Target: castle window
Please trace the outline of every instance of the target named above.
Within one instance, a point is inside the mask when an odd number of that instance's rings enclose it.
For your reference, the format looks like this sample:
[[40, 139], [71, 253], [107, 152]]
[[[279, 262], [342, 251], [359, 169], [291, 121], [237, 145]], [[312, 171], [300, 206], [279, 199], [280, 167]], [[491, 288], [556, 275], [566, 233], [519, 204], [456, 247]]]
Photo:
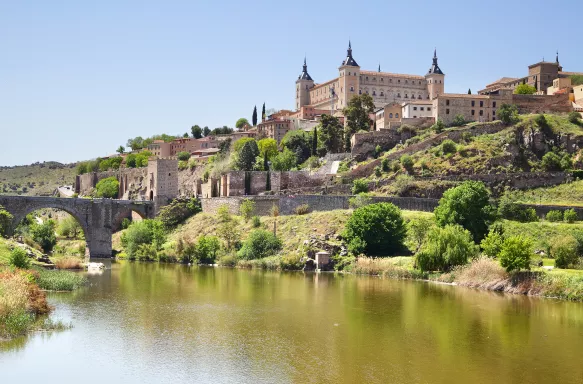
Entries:
[[366, 79], [368, 82], [369, 79], [367, 75]]
[[359, 90], [359, 94], [362, 94], [362, 90]]
[[400, 93], [398, 93], [397, 96], [399, 99], [401, 97]]
[[376, 96], [376, 91], [373, 91], [372, 94], [374, 96]]
[[405, 80], [405, 84], [408, 84], [408, 80]]
[[400, 83], [400, 79], [398, 79], [398, 83]]
[[496, 112], [494, 109], [492, 112], [493, 117], [495, 117], [496, 113]]
[[450, 110], [448, 109], [446, 109], [446, 114], [449, 114], [450, 112]]
[[373, 77], [373, 81], [376, 81], [376, 77]]
[[399, 113], [395, 113], [395, 118], [399, 118]]
[[389, 82], [392, 83], [392, 79], [389, 79]]
[[420, 111], [424, 111], [424, 107], [420, 107]]
[[350, 88], [351, 93], [352, 92], [354, 91], [354, 87], [352, 85]]
[[450, 104], [450, 100], [446, 100], [446, 106], [449, 106]]
[[369, 94], [368, 90], [365, 91], [367, 95]]
[[480, 107], [483, 107], [483, 101], [480, 101]]
[[418, 99], [422, 99], [421, 94], [419, 94], [418, 97]]
[[393, 118], [393, 113], [390, 113], [389, 116], [389, 118]]
[[406, 93], [404, 97], [407, 98], [408, 98], [408, 95]]
[[385, 79], [381, 78], [380, 81], [383, 82], [384, 80]]
[[384, 92], [382, 91], [381, 90], [380, 96], [384, 96]]
[[475, 105], [475, 101], [472, 100], [471, 102], [471, 106], [474, 107]]
[[496, 108], [496, 101], [494, 101], [492, 106], [494, 107], [492, 108]]
[[427, 107], [427, 111], [431, 111], [431, 107]]
[[480, 116], [483, 116], [483, 110], [480, 110], [479, 113]]
[[413, 111], [414, 109], [416, 112], [417, 108], [418, 107], [413, 107]]
[[419, 85], [421, 85], [421, 81], [419, 81]]
[[471, 110], [471, 115], [474, 116], [475, 114], [475, 110]]

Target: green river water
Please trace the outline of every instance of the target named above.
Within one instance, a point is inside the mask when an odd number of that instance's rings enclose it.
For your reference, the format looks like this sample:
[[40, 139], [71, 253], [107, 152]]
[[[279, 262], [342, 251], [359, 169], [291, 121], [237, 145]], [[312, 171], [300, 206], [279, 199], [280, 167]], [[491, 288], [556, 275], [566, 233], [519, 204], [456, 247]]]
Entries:
[[103, 274], [90, 276], [90, 286], [72, 293], [51, 293], [48, 298], [54, 307], [53, 318], [72, 322], [73, 329], [52, 333], [36, 333], [0, 346], [0, 383], [401, 383], [583, 383], [583, 304], [484, 292], [438, 284], [346, 275], [303, 273], [281, 273], [172, 265], [122, 262], [113, 264]]

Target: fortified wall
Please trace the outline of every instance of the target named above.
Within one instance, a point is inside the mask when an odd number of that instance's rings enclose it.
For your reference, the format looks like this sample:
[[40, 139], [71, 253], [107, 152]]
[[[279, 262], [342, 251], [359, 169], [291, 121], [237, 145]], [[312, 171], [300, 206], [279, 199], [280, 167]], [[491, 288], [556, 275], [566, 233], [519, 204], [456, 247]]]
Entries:
[[566, 94], [544, 95], [528, 95], [512, 94], [512, 103], [516, 105], [520, 114], [526, 114], [531, 113], [535, 114], [544, 113], [570, 113], [573, 109], [572, 104], [569, 99], [569, 95], [565, 93]]

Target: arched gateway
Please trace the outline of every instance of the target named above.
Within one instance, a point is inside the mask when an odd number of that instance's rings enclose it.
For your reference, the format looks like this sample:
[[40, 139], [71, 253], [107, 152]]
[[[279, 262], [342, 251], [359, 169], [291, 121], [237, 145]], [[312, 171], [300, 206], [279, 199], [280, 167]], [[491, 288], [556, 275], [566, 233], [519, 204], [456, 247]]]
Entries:
[[137, 201], [101, 199], [65, 198], [18, 196], [0, 196], [0, 204], [14, 216], [12, 228], [9, 233], [24, 219], [26, 215], [36, 210], [44, 208], [51, 208], [63, 210], [72, 215], [80, 224], [84, 232], [90, 257], [95, 258], [107, 258], [112, 256], [112, 234], [121, 218], [130, 216], [132, 211], [136, 212], [144, 218], [154, 218], [154, 203], [147, 201]]

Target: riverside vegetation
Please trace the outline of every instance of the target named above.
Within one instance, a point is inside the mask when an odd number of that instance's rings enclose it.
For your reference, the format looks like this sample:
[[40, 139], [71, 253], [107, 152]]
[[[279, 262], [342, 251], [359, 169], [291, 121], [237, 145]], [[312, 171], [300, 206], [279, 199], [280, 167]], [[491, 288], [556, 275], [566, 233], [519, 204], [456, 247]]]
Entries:
[[[389, 203], [371, 204], [365, 193], [351, 200], [352, 211], [311, 212], [303, 208], [297, 215], [280, 216], [275, 205], [270, 216], [254, 216], [254, 202], [248, 199], [242, 203], [240, 215], [232, 215], [225, 205], [214, 215], [202, 213], [195, 199], [174, 202], [162, 215], [163, 219], [147, 220], [132, 224], [125, 230], [114, 235], [114, 248], [121, 250], [117, 257], [135, 260], [212, 264], [234, 267], [280, 270], [303, 270], [317, 251], [326, 250], [332, 253], [330, 268], [340, 272], [379, 275], [396, 278], [431, 280], [477, 288], [532, 295], [555, 297], [571, 300], [583, 300], [583, 226], [569, 210], [560, 213], [560, 222], [552, 215], [541, 221], [532, 211], [522, 209], [512, 197], [504, 196], [493, 203], [491, 194], [481, 182], [468, 181], [445, 192], [434, 213], [403, 211]], [[182, 212], [177, 216], [168, 217], [170, 211]], [[190, 205], [191, 209], [179, 210], [175, 207]]]

